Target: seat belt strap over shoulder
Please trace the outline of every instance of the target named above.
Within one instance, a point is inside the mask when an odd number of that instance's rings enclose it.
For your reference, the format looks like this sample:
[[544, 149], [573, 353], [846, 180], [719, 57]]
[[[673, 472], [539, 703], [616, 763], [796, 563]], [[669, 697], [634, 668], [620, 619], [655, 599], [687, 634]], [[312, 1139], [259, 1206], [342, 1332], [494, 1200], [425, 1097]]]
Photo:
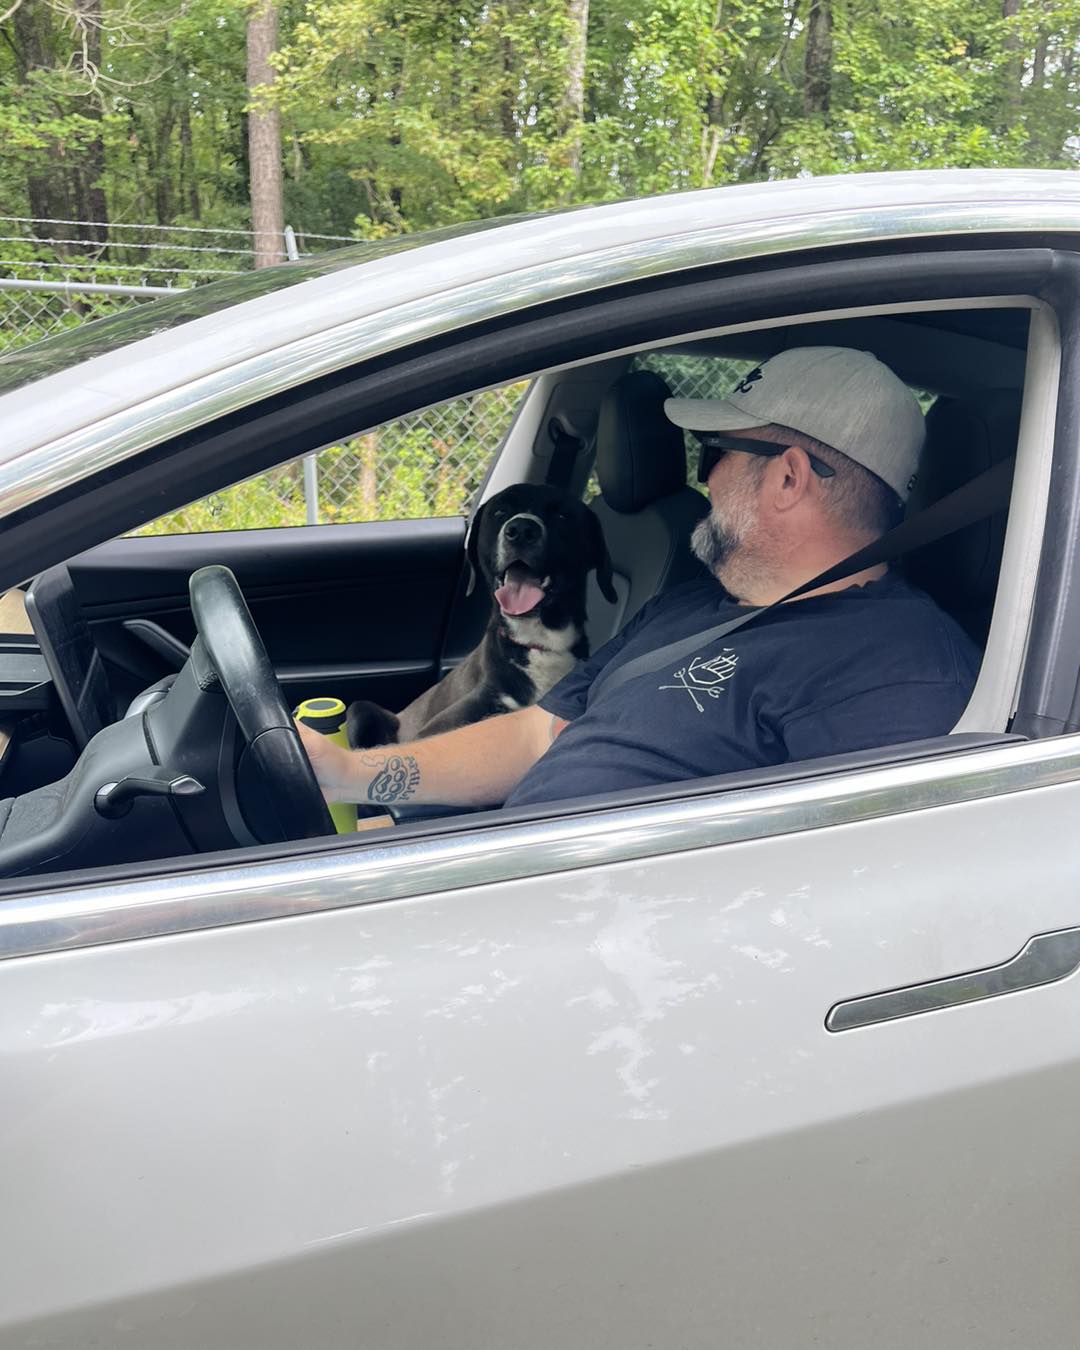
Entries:
[[603, 690], [610, 693], [628, 681], [660, 669], [724, 637], [783, 604], [816, 589], [921, 548], [1007, 508], [1016, 458], [1009, 456], [848, 557], [768, 605], [749, 609], [732, 619], [646, 653], [613, 670], [610, 666], [599, 674], [589, 689], [586, 706], [591, 708]]
[[569, 486], [577, 458], [586, 445], [586, 438], [568, 430], [560, 417], [552, 417], [548, 424], [548, 431], [553, 443], [553, 449], [545, 481], [553, 487], [565, 488]]

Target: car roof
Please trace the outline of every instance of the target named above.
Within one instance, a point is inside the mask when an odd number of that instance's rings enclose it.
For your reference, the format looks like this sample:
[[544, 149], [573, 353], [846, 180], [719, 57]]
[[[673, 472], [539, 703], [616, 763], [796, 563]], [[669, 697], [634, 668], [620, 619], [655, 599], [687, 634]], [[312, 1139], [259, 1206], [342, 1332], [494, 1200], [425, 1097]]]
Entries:
[[[0, 517], [161, 441], [257, 400], [414, 341], [563, 297], [680, 270], [805, 249], [961, 234], [1080, 234], [1080, 180], [1066, 171], [964, 170], [857, 175], [726, 187], [565, 211], [395, 241], [396, 247], [358, 246], [325, 258], [256, 273], [242, 285], [221, 282], [224, 307], [219, 307], [216, 286], [178, 302], [170, 298], [115, 321], [106, 352], [83, 336], [83, 348], [62, 336], [0, 362], [0, 369], [50, 371], [50, 352], [79, 363], [44, 375], [0, 397], [5, 436], [0, 449]], [[397, 253], [410, 249], [405, 265]]]

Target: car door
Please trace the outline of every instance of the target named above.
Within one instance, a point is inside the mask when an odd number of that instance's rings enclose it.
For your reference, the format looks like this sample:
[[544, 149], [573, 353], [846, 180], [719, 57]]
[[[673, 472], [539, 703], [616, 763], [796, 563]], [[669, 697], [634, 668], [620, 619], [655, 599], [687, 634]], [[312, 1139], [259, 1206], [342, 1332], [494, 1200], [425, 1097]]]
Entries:
[[[918, 1338], [960, 1345], [1060, 1346], [1080, 1309], [1070, 1266], [1080, 1174], [1071, 1122], [1080, 1084], [1076, 978], [930, 1012], [830, 1031], [829, 1009], [861, 995], [999, 968], [1036, 934], [1077, 929], [1076, 783], [1057, 783], [1080, 764], [1076, 737], [1061, 742], [997, 746], [926, 766], [857, 771], [809, 786], [766, 789], [521, 832], [503, 828], [469, 850], [404, 844], [291, 870], [310, 897], [362, 898], [365, 885], [420, 893], [274, 922], [243, 923], [271, 912], [280, 874], [231, 895], [225, 873], [199, 874], [233, 926], [128, 942], [130, 888], [97, 888], [82, 898], [103, 946], [25, 956], [0, 971], [0, 1022], [5, 1072], [4, 1222], [9, 1231], [0, 1344], [226, 1346], [241, 1336], [263, 1346], [648, 1346], [909, 1345]], [[1047, 860], [1031, 886], [1031, 858]]]

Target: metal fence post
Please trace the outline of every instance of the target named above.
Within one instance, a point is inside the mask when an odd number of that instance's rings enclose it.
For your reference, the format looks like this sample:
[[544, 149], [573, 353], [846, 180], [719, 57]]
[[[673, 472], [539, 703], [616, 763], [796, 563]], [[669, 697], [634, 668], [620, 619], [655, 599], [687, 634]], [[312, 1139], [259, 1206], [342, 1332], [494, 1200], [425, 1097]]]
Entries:
[[[303, 457], [303, 481], [306, 524], [313, 525], [319, 523], [318, 478], [317, 455], [310, 454]], [[287, 224], [283, 231], [286, 253], [289, 261], [297, 261], [299, 256], [294, 229]]]

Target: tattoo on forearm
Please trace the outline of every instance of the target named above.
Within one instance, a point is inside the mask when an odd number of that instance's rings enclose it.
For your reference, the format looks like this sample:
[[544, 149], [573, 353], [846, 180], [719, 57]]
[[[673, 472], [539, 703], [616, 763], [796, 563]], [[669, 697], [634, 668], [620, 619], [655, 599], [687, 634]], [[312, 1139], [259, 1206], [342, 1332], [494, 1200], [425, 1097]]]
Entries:
[[406, 755], [391, 755], [387, 756], [360, 756], [363, 766], [376, 771], [367, 793], [369, 800], [383, 804], [404, 801], [414, 795], [420, 783], [420, 770], [414, 757]]

